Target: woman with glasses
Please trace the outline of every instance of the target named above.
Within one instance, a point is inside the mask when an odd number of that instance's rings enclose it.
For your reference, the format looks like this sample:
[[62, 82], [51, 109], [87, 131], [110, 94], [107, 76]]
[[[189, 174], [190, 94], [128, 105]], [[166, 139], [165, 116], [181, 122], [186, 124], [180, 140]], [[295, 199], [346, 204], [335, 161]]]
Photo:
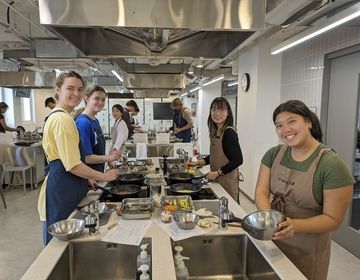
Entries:
[[198, 161], [188, 163], [189, 166], [198, 166], [200, 167], [209, 164], [211, 171], [206, 176], [207, 179], [216, 180], [230, 195], [236, 202], [239, 202], [239, 174], [238, 167], [243, 163], [243, 159], [237, 133], [234, 124], [234, 120], [231, 108], [229, 103], [224, 97], [217, 97], [211, 102], [210, 111], [208, 119], [209, 134], [211, 143], [210, 150], [210, 155], [205, 158]]

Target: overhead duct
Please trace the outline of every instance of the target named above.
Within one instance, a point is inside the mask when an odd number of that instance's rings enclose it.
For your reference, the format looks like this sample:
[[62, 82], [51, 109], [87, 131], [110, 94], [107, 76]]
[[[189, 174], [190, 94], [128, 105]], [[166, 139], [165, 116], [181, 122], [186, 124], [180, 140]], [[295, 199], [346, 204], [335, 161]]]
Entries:
[[169, 97], [169, 90], [135, 90], [134, 93], [134, 97], [137, 98], [165, 98]]
[[184, 74], [133, 74], [125, 73], [123, 79], [124, 86], [129, 89], [159, 89], [157, 90], [166, 89], [168, 90], [173, 89], [181, 89], [185, 88], [186, 82], [186, 78]]
[[53, 88], [55, 83], [56, 77], [55, 73], [51, 72], [0, 72], [0, 84], [2, 87], [15, 88]]

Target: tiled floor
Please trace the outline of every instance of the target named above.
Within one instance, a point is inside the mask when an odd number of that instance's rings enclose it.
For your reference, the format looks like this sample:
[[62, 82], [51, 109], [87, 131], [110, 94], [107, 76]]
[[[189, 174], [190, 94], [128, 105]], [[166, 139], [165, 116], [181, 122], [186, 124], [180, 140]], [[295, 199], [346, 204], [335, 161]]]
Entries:
[[[22, 188], [16, 189], [6, 190], [6, 199], [8, 206], [7, 210], [3, 209], [2, 201], [0, 201], [0, 280], [11, 280], [20, 279], [25, 272], [43, 248], [41, 237], [41, 225], [38, 219], [37, 208], [37, 199], [39, 190], [30, 191], [24, 196]], [[333, 241], [332, 246], [332, 254], [328, 280], [333, 280], [344, 279], [351, 280], [356, 280], [360, 279], [360, 261]], [[255, 210], [255, 206], [243, 196], [241, 196], [241, 204], [244, 209], [249, 212]]]

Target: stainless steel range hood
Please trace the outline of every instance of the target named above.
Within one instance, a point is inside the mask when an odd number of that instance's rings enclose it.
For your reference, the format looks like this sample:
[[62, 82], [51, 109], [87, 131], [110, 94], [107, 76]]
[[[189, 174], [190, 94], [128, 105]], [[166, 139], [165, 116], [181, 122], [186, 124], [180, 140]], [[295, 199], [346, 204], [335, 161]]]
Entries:
[[46, 25], [59, 36], [65, 39], [81, 52], [83, 56], [96, 58], [103, 57], [154, 57], [159, 56], [169, 58], [200, 58], [219, 59], [224, 57], [256, 31], [264, 28], [265, 16], [265, 0], [150, 0], [112, 0], [102, 1], [100, 5], [98, 0], [79, 0], [75, 1], [63, 0], [39, 0], [40, 23]]
[[0, 72], [0, 86], [4, 87], [13, 88], [53, 88], [55, 83], [56, 77], [55, 73], [51, 72]]
[[186, 78], [184, 74], [130, 74], [128, 73], [124, 75], [124, 86], [129, 89], [157, 89], [162, 90], [181, 89], [185, 88]]

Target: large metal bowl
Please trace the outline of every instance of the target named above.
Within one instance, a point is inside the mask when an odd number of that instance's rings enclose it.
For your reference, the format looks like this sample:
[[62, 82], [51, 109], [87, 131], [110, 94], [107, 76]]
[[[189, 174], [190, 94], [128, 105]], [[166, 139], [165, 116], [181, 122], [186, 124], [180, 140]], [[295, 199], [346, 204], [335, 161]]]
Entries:
[[173, 216], [176, 223], [180, 228], [185, 229], [193, 229], [196, 225], [199, 219], [199, 217], [197, 214], [193, 213], [175, 213]]
[[248, 215], [243, 219], [242, 223], [242, 227], [252, 236], [257, 239], [264, 240], [271, 240], [275, 232], [279, 231], [280, 229], [278, 225], [282, 222], [286, 220], [286, 217], [280, 212], [275, 210], [269, 209], [271, 210], [263, 210], [254, 212]]
[[53, 224], [48, 227], [48, 232], [54, 237], [55, 237], [60, 240], [67, 241], [79, 237], [82, 233], [85, 227], [85, 223], [84, 220], [78, 219], [67, 219], [69, 220], [64, 220], [57, 222]]

